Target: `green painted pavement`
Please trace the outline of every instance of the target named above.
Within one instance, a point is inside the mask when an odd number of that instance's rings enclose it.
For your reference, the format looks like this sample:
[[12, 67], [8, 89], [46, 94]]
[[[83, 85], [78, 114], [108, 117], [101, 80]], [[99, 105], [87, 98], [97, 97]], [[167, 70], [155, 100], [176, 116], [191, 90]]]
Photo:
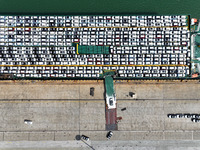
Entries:
[[105, 83], [106, 91], [106, 95], [109, 96], [113, 97], [115, 92], [114, 91], [114, 87], [113, 78], [109, 75], [110, 76], [105, 76]]

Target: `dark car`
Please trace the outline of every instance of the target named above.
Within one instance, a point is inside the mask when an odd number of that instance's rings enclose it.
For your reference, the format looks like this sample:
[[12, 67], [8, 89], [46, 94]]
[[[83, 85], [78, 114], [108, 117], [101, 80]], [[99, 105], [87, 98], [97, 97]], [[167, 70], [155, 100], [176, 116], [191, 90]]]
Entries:
[[90, 90], [90, 95], [93, 96], [94, 96], [94, 87], [91, 87]]
[[176, 118], [184, 118], [184, 115], [180, 113], [174, 115], [176, 115]]
[[175, 114], [168, 114], [168, 116], [167, 114], [168, 118], [177, 118]]
[[109, 102], [110, 106], [113, 106], [113, 99], [111, 98], [110, 97]]
[[191, 118], [199, 118], [199, 114], [191, 114]]
[[113, 133], [112, 131], [109, 131], [106, 136], [108, 140], [109, 139], [112, 137]]
[[191, 118], [192, 117], [191, 114], [184, 114], [184, 118]]
[[84, 135], [82, 135], [81, 138], [82, 139], [86, 141], [89, 141], [89, 137], [88, 137]]
[[196, 114], [196, 117], [194, 118], [200, 118], [200, 114]]
[[192, 118], [191, 121], [194, 122], [200, 122], [200, 119], [194, 118]]

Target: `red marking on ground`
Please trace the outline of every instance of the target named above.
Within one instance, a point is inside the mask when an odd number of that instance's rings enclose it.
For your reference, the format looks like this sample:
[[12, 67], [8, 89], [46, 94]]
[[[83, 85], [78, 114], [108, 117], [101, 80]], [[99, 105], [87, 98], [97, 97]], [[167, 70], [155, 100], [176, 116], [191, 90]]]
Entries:
[[116, 108], [114, 109], [108, 109], [106, 106], [105, 116], [106, 114], [106, 126], [109, 127], [110, 125], [110, 129], [108, 130], [117, 130], [117, 109]]

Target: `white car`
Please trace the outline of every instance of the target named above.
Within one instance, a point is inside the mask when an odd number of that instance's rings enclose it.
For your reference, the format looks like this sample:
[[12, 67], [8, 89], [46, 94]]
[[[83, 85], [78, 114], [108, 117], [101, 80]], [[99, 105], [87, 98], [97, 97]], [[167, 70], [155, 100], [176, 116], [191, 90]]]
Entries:
[[192, 123], [193, 122], [195, 122], [199, 123], [200, 121], [200, 119], [196, 118], [191, 118]]
[[24, 122], [25, 124], [32, 125], [33, 121], [32, 123], [32, 120], [25, 119]]
[[116, 107], [116, 96], [115, 95], [111, 96], [106, 95], [106, 103], [108, 107], [108, 109], [115, 109]]
[[109, 131], [106, 136], [108, 140], [112, 137], [113, 133], [112, 131]]
[[89, 137], [84, 135], [82, 135], [81, 138], [82, 139], [86, 141], [89, 141]]

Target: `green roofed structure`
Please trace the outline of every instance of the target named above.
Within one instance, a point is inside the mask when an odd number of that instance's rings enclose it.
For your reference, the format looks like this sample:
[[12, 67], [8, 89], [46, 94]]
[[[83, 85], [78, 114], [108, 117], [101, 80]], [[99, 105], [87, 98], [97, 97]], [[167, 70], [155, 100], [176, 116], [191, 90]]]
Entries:
[[109, 47], [110, 46], [94, 46], [82, 45], [78, 45], [77, 44], [76, 49], [77, 54], [110, 54]]

